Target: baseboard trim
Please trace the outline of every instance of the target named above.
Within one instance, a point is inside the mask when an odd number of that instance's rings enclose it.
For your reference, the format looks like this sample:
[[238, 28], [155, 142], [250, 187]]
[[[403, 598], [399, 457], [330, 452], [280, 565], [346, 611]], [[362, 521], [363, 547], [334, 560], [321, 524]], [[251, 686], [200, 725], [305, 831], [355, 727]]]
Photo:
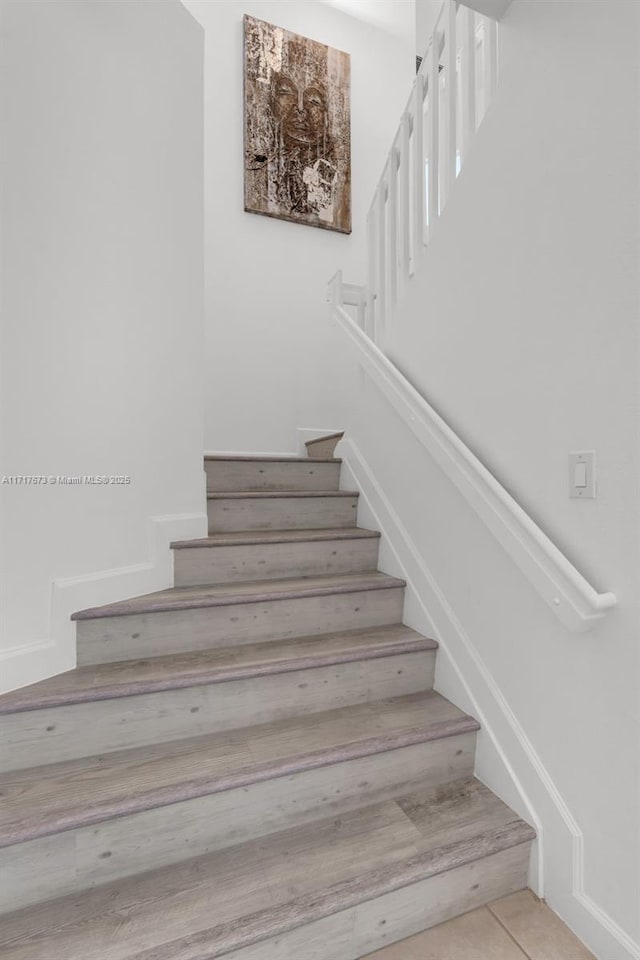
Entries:
[[207, 513], [192, 513], [149, 517], [148, 522], [148, 560], [128, 566], [100, 571], [69, 578], [60, 578], [53, 581], [51, 593], [49, 638], [6, 648], [0, 652], [0, 693], [16, 689], [74, 668], [76, 664], [75, 624], [69, 619], [74, 611], [126, 599], [165, 588], [173, 585], [173, 554], [170, 545], [173, 540], [196, 539], [207, 535]]
[[0, 653], [0, 693], [5, 693], [36, 682], [72, 667], [64, 664], [59, 655], [55, 644], [51, 638], [46, 638], [2, 649]]
[[362, 507], [370, 512], [373, 523], [382, 535], [381, 559], [386, 545], [392, 556], [391, 567], [387, 572], [382, 558], [381, 570], [406, 579], [408, 597], [413, 597], [420, 609], [419, 622], [413, 623], [406, 617], [408, 625], [424, 631], [426, 624], [452, 666], [472, 706], [473, 712], [505, 768], [537, 831], [537, 877], [532, 885], [540, 897], [545, 896], [545, 844], [548, 826], [556, 834], [559, 826], [567, 842], [567, 893], [571, 902], [554, 894], [551, 905], [597, 955], [612, 960], [640, 960], [640, 946], [586, 893], [584, 883], [584, 838], [578, 824], [490, 672], [452, 610], [421, 554], [353, 440], [345, 438], [340, 444], [344, 471], [340, 482], [349, 484], [348, 473], [360, 492], [359, 518]]

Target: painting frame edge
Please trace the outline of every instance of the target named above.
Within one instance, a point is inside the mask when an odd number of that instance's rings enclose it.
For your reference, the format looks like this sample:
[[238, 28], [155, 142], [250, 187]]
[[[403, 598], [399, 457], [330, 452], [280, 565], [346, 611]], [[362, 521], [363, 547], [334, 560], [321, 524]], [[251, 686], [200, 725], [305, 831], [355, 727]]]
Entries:
[[[243, 129], [242, 155], [243, 159], [243, 208], [245, 213], [261, 216], [274, 220], [279, 220], [305, 227], [317, 228], [344, 236], [350, 236], [353, 231], [353, 204], [351, 171], [352, 163], [351, 85], [351, 54], [347, 52], [278, 26], [252, 14], [244, 13], [242, 19], [242, 59], [243, 81], [242, 87]], [[299, 38], [304, 41], [319, 45], [335, 52], [346, 58], [348, 66], [348, 166], [349, 173], [348, 184], [348, 227], [321, 221], [319, 217], [315, 223], [287, 213], [278, 213], [257, 209], [248, 205], [247, 190], [247, 170], [246, 161], [248, 149], [247, 73], [247, 25], [249, 21], [257, 22]]]

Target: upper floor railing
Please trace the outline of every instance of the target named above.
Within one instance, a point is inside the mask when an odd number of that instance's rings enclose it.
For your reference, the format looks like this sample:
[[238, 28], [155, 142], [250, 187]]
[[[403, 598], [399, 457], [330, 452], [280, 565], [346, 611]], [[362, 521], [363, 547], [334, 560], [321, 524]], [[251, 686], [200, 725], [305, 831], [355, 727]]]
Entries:
[[510, 556], [563, 625], [571, 630], [588, 630], [616, 605], [616, 596], [610, 592], [600, 593], [594, 588], [402, 374], [385, 353], [385, 327], [391, 319], [403, 287], [419, 268], [420, 260], [443, 211], [478, 128], [487, 111], [497, 82], [497, 22], [451, 0], [445, 0], [382, 174], [368, 217], [368, 284], [344, 282], [340, 271], [329, 281], [330, 314], [346, 335], [360, 365]]
[[474, 136], [487, 111], [497, 80], [497, 22], [451, 0], [445, 0], [436, 21], [426, 54], [423, 58], [367, 217], [368, 271], [364, 309], [360, 317], [366, 333], [378, 344], [382, 342], [386, 325], [392, 315], [402, 288], [417, 269], [420, 258], [446, 205], [456, 178], [466, 160]]

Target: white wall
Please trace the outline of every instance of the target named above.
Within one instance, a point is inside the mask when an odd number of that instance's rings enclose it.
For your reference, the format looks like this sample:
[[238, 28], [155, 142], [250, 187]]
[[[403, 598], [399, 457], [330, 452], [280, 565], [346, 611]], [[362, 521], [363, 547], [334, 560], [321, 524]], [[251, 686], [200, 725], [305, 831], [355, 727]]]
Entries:
[[[73, 636], [65, 613], [56, 637], [54, 579], [89, 577], [72, 595], [82, 605], [162, 586], [170, 575], [169, 553], [150, 557], [149, 518], [189, 514], [171, 530], [193, 531], [203, 510], [202, 268], [203, 262], [202, 195], [202, 30], [177, 0], [117, 4], [105, 0], [2, 0], [3, 225], [2, 411], [4, 434], [2, 475], [129, 475], [127, 486], [0, 486], [4, 510], [2, 577], [3, 683], [13, 686], [73, 665]], [[91, 575], [108, 569], [108, 579]]]
[[[388, 351], [428, 399], [598, 590], [616, 592], [619, 606], [588, 634], [570, 635], [559, 625], [478, 520], [371, 387], [361, 398], [360, 414], [348, 429], [421, 551], [435, 580], [557, 788], [579, 830], [573, 848], [533, 767], [517, 754], [514, 761], [537, 805], [545, 828], [545, 892], [550, 902], [604, 960], [640, 955], [640, 782], [639, 557], [638, 450], [639, 381], [638, 218], [640, 203], [638, 132], [639, 4], [621, 1], [548, 3], [515, 0], [500, 27], [501, 75], [497, 93], [420, 268], [392, 325]], [[567, 453], [585, 449], [597, 450], [600, 489], [596, 501], [569, 500]]]
[[[416, 54], [422, 58], [425, 54], [434, 29], [436, 20], [443, 5], [443, 0], [415, 0], [415, 28]], [[490, 16], [500, 21], [510, 6], [511, 0], [465, 0], [464, 5], [485, 16]]]
[[404, 40], [409, 41], [415, 34], [415, 8], [418, 0], [320, 0], [329, 4], [353, 17], [375, 26]]
[[[363, 273], [365, 258], [365, 215], [372, 193], [411, 87], [414, 68], [413, 40], [408, 33], [404, 40], [314, 0], [250, 0], [242, 5], [233, 0], [185, 0], [185, 4], [205, 28], [206, 402], [206, 449], [213, 451], [296, 451], [296, 427], [340, 428], [344, 424], [351, 402], [354, 371], [333, 328], [327, 324], [326, 278], [341, 266], [355, 275]], [[245, 12], [351, 53], [353, 233], [349, 236], [254, 215], [243, 212], [243, 182], [242, 17]]]

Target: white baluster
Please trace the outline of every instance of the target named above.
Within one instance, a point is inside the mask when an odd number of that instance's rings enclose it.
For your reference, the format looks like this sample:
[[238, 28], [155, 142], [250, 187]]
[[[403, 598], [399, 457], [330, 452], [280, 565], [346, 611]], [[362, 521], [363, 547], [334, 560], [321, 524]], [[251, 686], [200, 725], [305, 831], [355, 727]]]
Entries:
[[386, 240], [387, 226], [386, 220], [387, 184], [387, 168], [385, 168], [378, 192], [378, 237], [378, 290], [376, 304], [375, 341], [378, 346], [382, 344], [386, 320], [387, 296], [386, 277], [387, 265], [387, 244]]
[[441, 199], [441, 211], [446, 203], [456, 178], [456, 145], [457, 141], [456, 130], [456, 61], [457, 57], [456, 44], [456, 5], [455, 0], [447, 0], [445, 19], [444, 74], [445, 88], [443, 126], [444, 130], [444, 158], [443, 195]]
[[428, 157], [429, 161], [428, 176], [428, 231], [431, 236], [439, 216], [439, 153], [440, 149], [439, 132], [440, 127], [439, 64], [440, 34], [436, 33], [428, 53], [429, 59], [428, 122]]
[[410, 123], [409, 113], [404, 113], [402, 121], [400, 164], [400, 252], [403, 282], [407, 282], [410, 275], [410, 258], [411, 254], [410, 237]]
[[476, 64], [475, 53], [476, 49], [475, 26], [475, 12], [467, 7], [461, 7], [460, 11], [462, 18], [463, 39], [464, 43], [461, 65], [462, 101], [462, 161], [466, 160], [471, 142], [475, 134], [476, 128]]
[[483, 73], [484, 95], [484, 113], [486, 114], [488, 107], [491, 102], [497, 81], [497, 21], [488, 17], [483, 17], [483, 24], [484, 37], [483, 42]]
[[366, 288], [362, 287], [359, 292], [357, 306], [357, 322], [359, 327], [364, 331], [366, 326], [367, 305], [366, 294]]
[[368, 261], [368, 289], [366, 323], [366, 333], [372, 339], [374, 338], [375, 322], [377, 311], [377, 277], [376, 260], [377, 256], [376, 225], [377, 208], [376, 203], [377, 193], [367, 217]]
[[426, 223], [425, 206], [425, 165], [423, 119], [425, 86], [423, 74], [419, 72], [416, 78], [414, 92], [413, 127], [414, 169], [414, 194], [413, 198], [414, 208], [414, 258], [413, 269], [415, 274], [425, 243], [425, 227]]
[[397, 214], [397, 189], [398, 167], [398, 151], [394, 143], [388, 162], [389, 177], [388, 204], [388, 248], [390, 295], [390, 309], [391, 311], [397, 302], [398, 288], [398, 252], [397, 233], [398, 229]]

